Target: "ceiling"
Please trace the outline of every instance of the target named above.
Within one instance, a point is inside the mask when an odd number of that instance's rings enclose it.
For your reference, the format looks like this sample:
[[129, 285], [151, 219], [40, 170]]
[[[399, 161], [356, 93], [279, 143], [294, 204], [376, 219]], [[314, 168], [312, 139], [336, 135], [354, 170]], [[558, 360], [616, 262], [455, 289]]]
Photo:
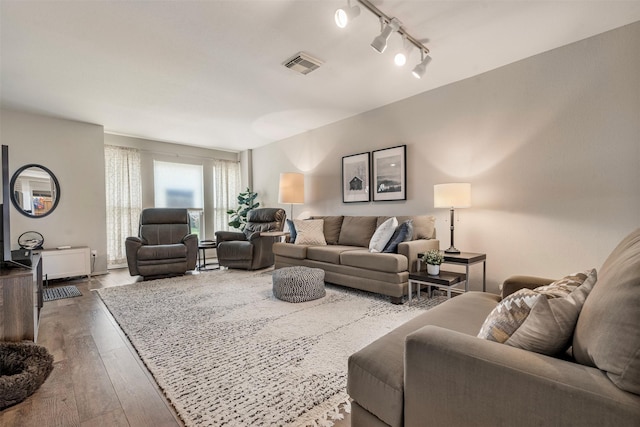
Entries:
[[[107, 1], [0, 1], [1, 102], [4, 107], [103, 125], [107, 132], [190, 145], [234, 151], [249, 149], [304, 132], [639, 20], [640, 1], [413, 1], [381, 0], [372, 2], [389, 16], [398, 18], [409, 33], [417, 39], [425, 39], [433, 59], [421, 81], [412, 77], [410, 71], [420, 58], [415, 48], [404, 69], [393, 65], [393, 52], [401, 47], [401, 37], [394, 33], [384, 54], [378, 54], [368, 45], [381, 29], [377, 18], [366, 9], [345, 29], [339, 29], [332, 20], [335, 9], [346, 4], [347, 0]], [[324, 61], [322, 67], [305, 76], [283, 67], [282, 62], [302, 50]]]

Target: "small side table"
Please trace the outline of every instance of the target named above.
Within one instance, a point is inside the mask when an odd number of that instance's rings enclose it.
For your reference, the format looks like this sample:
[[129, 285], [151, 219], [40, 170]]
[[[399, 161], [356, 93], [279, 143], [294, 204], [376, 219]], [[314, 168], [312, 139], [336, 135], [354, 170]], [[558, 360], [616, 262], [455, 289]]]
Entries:
[[483, 262], [483, 278], [482, 291], [485, 292], [486, 290], [486, 254], [482, 253], [476, 253], [462, 252], [458, 254], [452, 254], [444, 252], [444, 263], [447, 263], [459, 265], [464, 265], [466, 268], [466, 275], [467, 279], [465, 283], [465, 293], [469, 290], [468, 280], [469, 274], [469, 266], [476, 263]]
[[213, 249], [217, 248], [217, 242], [213, 241], [200, 241], [198, 247], [198, 261], [197, 270], [201, 271], [217, 269], [220, 267], [218, 267], [211, 269], [206, 268], [207, 264], [206, 259], [206, 249]]
[[[451, 272], [440, 270], [439, 275], [430, 275], [423, 271], [410, 273], [408, 283], [408, 302], [411, 303], [413, 290], [413, 284], [417, 285], [417, 298], [420, 299], [420, 289], [421, 285], [434, 286], [447, 289], [447, 297], [451, 299], [451, 291], [452, 287], [459, 285], [463, 280], [466, 284], [466, 274]], [[429, 296], [432, 294], [429, 291]]]
[[286, 241], [287, 237], [291, 234], [289, 232], [279, 231], [265, 231], [267, 232], [262, 232], [261, 231], [260, 236], [271, 237], [279, 237], [281, 242]]

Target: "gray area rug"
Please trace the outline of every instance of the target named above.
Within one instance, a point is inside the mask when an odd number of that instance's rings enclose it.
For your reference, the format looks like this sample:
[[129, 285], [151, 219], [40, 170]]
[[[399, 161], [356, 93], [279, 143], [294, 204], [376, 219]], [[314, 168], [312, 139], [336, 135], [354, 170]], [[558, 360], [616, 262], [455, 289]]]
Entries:
[[98, 290], [99, 294], [187, 426], [332, 426], [332, 420], [341, 419], [340, 408], [350, 410], [346, 392], [347, 360], [351, 354], [410, 319], [445, 300], [445, 297], [425, 298], [412, 306], [391, 304], [386, 298], [364, 292], [328, 285], [326, 298], [295, 304], [273, 298], [271, 274], [223, 270], [171, 279], [163, 279]]
[[82, 296], [82, 294], [76, 286], [71, 285], [55, 288], [47, 288], [43, 289], [43, 300], [44, 302], [73, 297]]

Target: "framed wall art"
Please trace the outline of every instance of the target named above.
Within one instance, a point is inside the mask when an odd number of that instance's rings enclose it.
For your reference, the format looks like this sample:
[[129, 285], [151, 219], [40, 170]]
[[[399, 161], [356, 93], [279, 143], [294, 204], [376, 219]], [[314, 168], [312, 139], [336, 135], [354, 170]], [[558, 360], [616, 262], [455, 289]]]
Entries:
[[342, 157], [342, 187], [343, 203], [360, 202], [366, 202], [370, 201], [370, 153], [366, 152]]
[[406, 200], [406, 179], [407, 175], [406, 168], [406, 145], [399, 146], [378, 150], [372, 152], [373, 170], [373, 201], [385, 201]]

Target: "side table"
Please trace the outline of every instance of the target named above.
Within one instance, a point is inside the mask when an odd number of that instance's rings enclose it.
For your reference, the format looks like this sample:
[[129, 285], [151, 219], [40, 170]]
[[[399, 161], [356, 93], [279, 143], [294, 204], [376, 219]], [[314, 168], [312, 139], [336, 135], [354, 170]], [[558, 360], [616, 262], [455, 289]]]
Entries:
[[466, 275], [467, 279], [465, 283], [465, 293], [469, 290], [468, 282], [469, 274], [469, 266], [481, 262], [483, 263], [483, 278], [482, 291], [485, 292], [486, 290], [486, 254], [482, 253], [476, 253], [462, 252], [458, 254], [451, 254], [444, 252], [444, 263], [454, 264], [459, 265], [464, 265], [466, 268]]
[[[426, 271], [421, 271], [410, 273], [408, 283], [408, 302], [411, 303], [413, 290], [413, 284], [417, 285], [417, 298], [420, 299], [420, 289], [421, 285], [434, 286], [447, 289], [447, 297], [451, 299], [451, 291], [452, 287], [459, 285], [463, 280], [466, 284], [466, 274], [451, 272], [440, 270], [439, 275], [429, 275]], [[429, 297], [431, 296], [431, 292], [429, 290]]]
[[[213, 249], [217, 248], [217, 241], [204, 240], [206, 241], [200, 241], [198, 245], [198, 261], [197, 270], [201, 271], [210, 270], [206, 268], [207, 264], [206, 259], [206, 249]], [[219, 267], [210, 269], [218, 269]], [[217, 264], [219, 263], [214, 263]]]

